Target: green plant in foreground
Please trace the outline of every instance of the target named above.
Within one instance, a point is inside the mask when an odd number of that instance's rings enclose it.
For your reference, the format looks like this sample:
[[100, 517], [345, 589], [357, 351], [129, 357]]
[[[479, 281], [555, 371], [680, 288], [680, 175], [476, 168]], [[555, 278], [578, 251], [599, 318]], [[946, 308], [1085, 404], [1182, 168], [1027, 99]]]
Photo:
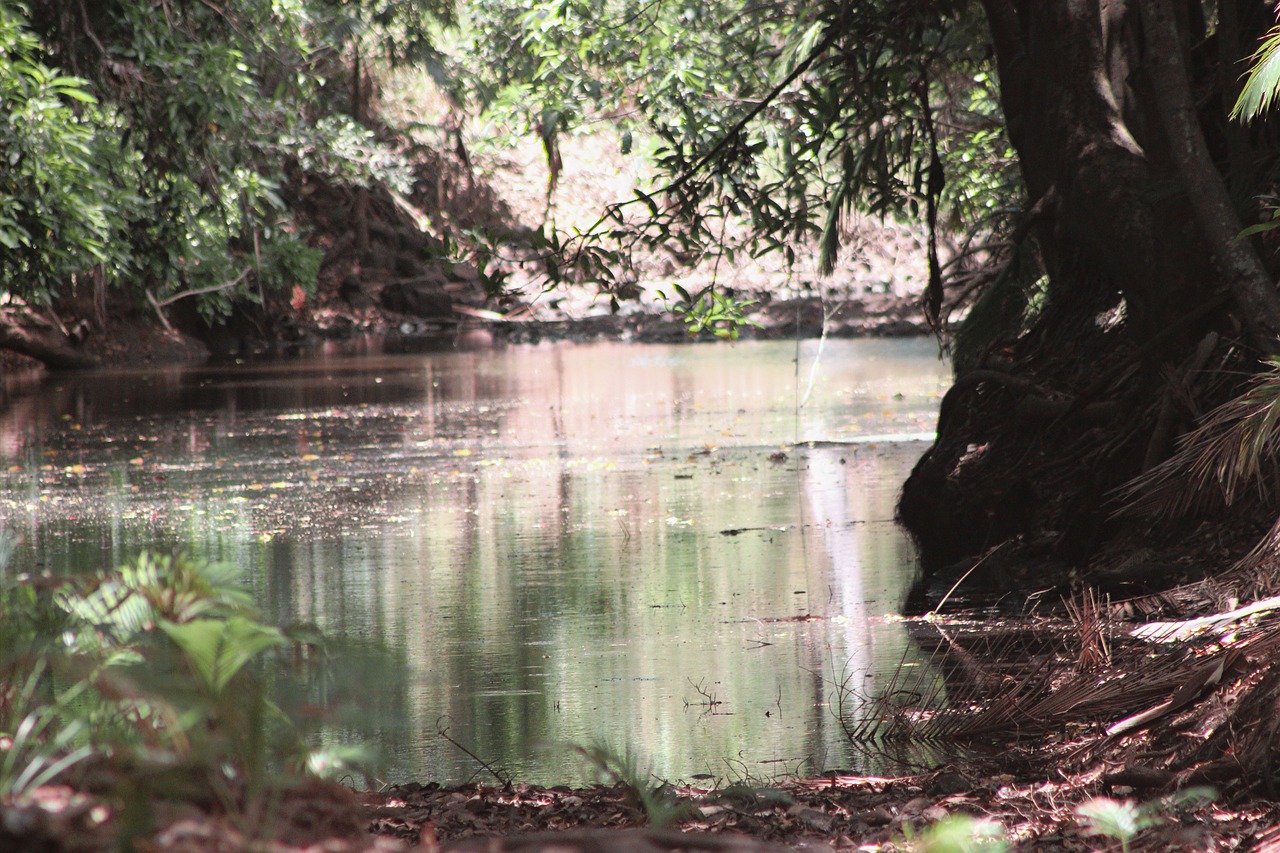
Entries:
[[87, 756], [100, 756], [118, 770], [130, 798], [146, 803], [153, 796], [203, 788], [251, 826], [262, 826], [281, 783], [294, 773], [343, 774], [370, 757], [367, 751], [343, 746], [322, 753], [309, 749], [295, 720], [277, 700], [281, 695], [315, 706], [314, 694], [333, 687], [322, 667], [298, 662], [323, 646], [312, 629], [281, 629], [263, 623], [234, 567], [204, 563], [183, 555], [144, 555], [116, 571], [55, 582], [0, 581], [0, 798], [12, 797], [51, 781]]
[[1010, 848], [1003, 829], [999, 822], [965, 815], [951, 815], [932, 825], [917, 835], [909, 832], [904, 840], [906, 849], [920, 853], [1003, 853]]
[[[37, 707], [24, 714], [12, 734], [0, 738], [0, 800], [22, 794], [50, 782], [63, 772], [89, 756], [93, 751], [87, 746], [71, 747], [81, 734], [84, 727], [78, 723], [64, 726], [51, 735], [50, 730], [57, 718], [48, 707]], [[21, 688], [10, 696], [9, 710], [28, 708], [32, 703], [45, 667], [41, 664], [27, 678]]]
[[1122, 852], [1128, 853], [1133, 839], [1143, 831], [1162, 825], [1169, 819], [1165, 813], [1181, 806], [1213, 801], [1217, 795], [1212, 789], [1199, 787], [1186, 789], [1168, 797], [1142, 804], [1138, 804], [1131, 800], [1120, 800], [1104, 797], [1090, 799], [1077, 808], [1076, 813], [1086, 834], [1101, 835], [1119, 842]]
[[594, 770], [602, 784], [619, 784], [628, 791], [645, 813], [651, 826], [659, 827], [665, 826], [680, 817], [688, 806], [672, 793], [666, 782], [655, 781], [651, 769], [643, 765], [642, 760], [636, 751], [629, 746], [621, 753], [605, 742], [596, 742], [588, 745], [574, 747]]

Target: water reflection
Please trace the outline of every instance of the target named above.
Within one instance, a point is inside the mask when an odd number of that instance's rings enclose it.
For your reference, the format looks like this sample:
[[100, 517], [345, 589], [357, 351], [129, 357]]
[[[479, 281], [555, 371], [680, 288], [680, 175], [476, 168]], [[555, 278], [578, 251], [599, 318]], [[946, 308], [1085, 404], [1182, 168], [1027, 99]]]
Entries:
[[475, 773], [474, 763], [436, 735], [437, 719], [448, 716], [452, 735], [479, 755], [530, 782], [578, 781], [583, 769], [565, 744], [602, 740], [648, 754], [661, 776], [770, 774], [859, 764], [830, 709], [833, 680], [847, 680], [868, 695], [911, 652], [900, 625], [880, 618], [898, 607], [913, 570], [909, 548], [890, 521], [896, 490], [924, 446], [948, 372], [929, 341], [828, 342], [814, 388], [807, 387], [816, 346], [778, 343], [669, 347], [601, 344], [410, 356], [375, 356], [224, 369], [184, 368], [66, 379], [13, 401], [0, 419], [0, 517], [17, 546], [14, 567], [41, 564], [56, 573], [120, 562], [143, 547], [189, 544], [205, 555], [245, 565], [262, 606], [281, 621], [309, 621], [340, 635], [386, 642], [406, 661], [406, 672], [376, 691], [379, 703], [402, 725], [386, 726], [392, 778], [459, 780]]

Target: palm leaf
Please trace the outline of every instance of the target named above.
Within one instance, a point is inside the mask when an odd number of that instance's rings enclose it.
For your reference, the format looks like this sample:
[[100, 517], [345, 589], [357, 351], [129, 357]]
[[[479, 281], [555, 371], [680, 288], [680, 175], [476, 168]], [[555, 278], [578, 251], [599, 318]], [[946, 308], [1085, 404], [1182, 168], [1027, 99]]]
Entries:
[[1280, 27], [1275, 27], [1265, 36], [1257, 52], [1252, 56], [1246, 82], [1232, 111], [1231, 118], [1249, 121], [1268, 109], [1280, 89]]
[[840, 246], [840, 227], [848, 198], [847, 183], [837, 189], [830, 203], [824, 223], [818, 246], [818, 273], [822, 276], [830, 275], [834, 271]]
[[1268, 477], [1262, 475], [1275, 469], [1280, 453], [1280, 360], [1271, 360], [1268, 368], [1256, 377], [1248, 390], [1209, 413], [1198, 427], [1184, 437], [1174, 455], [1135, 478], [1117, 490], [1123, 505], [1119, 512], [1177, 518], [1216, 499], [1229, 506], [1248, 488], [1255, 487], [1263, 501], [1270, 497]]

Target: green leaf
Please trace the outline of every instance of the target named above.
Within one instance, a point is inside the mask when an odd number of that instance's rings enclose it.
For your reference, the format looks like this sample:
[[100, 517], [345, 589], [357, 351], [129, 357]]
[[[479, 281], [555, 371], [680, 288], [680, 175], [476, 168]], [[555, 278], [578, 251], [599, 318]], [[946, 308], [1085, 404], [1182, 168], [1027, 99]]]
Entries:
[[656, 218], [659, 214], [657, 205], [650, 195], [637, 188], [635, 191], [636, 196], [642, 200], [648, 208], [651, 214]]
[[85, 104], [96, 104], [97, 100], [86, 88], [86, 82], [78, 78], [68, 77], [60, 77], [52, 81], [52, 87], [61, 95]]
[[179, 647], [193, 668], [213, 695], [220, 695], [234, 676], [251, 660], [265, 650], [286, 644], [287, 640], [279, 630], [240, 616], [232, 616], [226, 619], [198, 619], [182, 624], [163, 621], [158, 625]]
[[1240, 240], [1258, 234], [1268, 232], [1280, 228], [1280, 219], [1276, 219], [1269, 222], [1259, 223], [1245, 228], [1236, 235], [1236, 239]]
[[1280, 89], [1280, 27], [1275, 27], [1265, 36], [1258, 50], [1251, 59], [1251, 66], [1244, 86], [1230, 115], [1232, 119], [1249, 121], [1268, 109]]

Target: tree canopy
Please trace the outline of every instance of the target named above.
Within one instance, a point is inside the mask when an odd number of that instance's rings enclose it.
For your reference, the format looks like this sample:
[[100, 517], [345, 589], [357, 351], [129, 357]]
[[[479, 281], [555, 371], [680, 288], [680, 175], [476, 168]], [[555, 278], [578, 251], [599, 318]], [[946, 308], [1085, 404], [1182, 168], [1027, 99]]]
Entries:
[[7, 152], [0, 206], [0, 272], [9, 295], [33, 304], [47, 303], [78, 277], [162, 303], [190, 293], [208, 322], [226, 318], [236, 301], [260, 302], [271, 292], [314, 287], [321, 252], [306, 243], [286, 190], [291, 171], [303, 170], [351, 183], [405, 184], [408, 170], [399, 155], [354, 118], [360, 111], [344, 83], [360, 75], [353, 66], [362, 54], [379, 52], [411, 62], [431, 59], [428, 30], [451, 13], [447, 6], [401, 1], [354, 3], [341, 0], [233, 0], [219, 4], [134, 2], [56, 3], [0, 2], [0, 148]]

